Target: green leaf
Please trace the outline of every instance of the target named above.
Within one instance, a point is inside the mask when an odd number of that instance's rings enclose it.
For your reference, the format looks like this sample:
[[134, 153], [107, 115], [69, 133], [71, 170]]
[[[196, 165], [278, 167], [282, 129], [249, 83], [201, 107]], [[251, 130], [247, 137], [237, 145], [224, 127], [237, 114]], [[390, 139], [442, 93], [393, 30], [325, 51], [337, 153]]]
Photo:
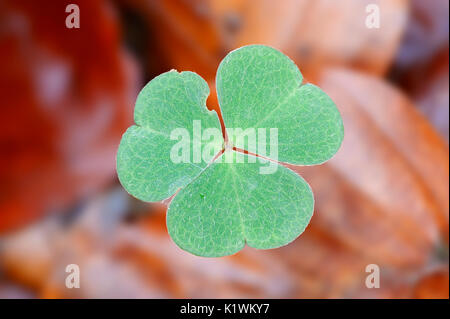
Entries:
[[[204, 170], [212, 156], [205, 162], [202, 157], [200, 163], [195, 163], [191, 154], [191, 161], [187, 163], [173, 163], [170, 156], [171, 149], [177, 141], [170, 138], [171, 132], [178, 128], [185, 128], [192, 136], [194, 120], [200, 120], [202, 127], [220, 129], [220, 123], [215, 112], [208, 111], [205, 104], [209, 91], [207, 83], [195, 73], [170, 71], [155, 78], [142, 89], [138, 96], [135, 108], [135, 125], [131, 126], [122, 137], [117, 156], [117, 170], [119, 179], [124, 188], [132, 195], [144, 201], [159, 201], [169, 197], [175, 193], [177, 189], [185, 186]], [[216, 145], [219, 151], [222, 146], [223, 140]], [[203, 148], [208, 143], [202, 141]]]
[[249, 163], [247, 158], [252, 156], [228, 150], [236, 157], [243, 157], [242, 163], [237, 162], [236, 158], [232, 163], [224, 163], [220, 157], [195, 180], [179, 192], [170, 204], [167, 215], [167, 226], [170, 235], [177, 245], [190, 253], [201, 256], [215, 257], [233, 254], [242, 249], [246, 243], [252, 247], [262, 249], [276, 248], [285, 245], [293, 240], [302, 233], [308, 224], [313, 212], [314, 201], [310, 187], [302, 178], [286, 167], [279, 165], [275, 173], [268, 175], [260, 175], [258, 163]]
[[[343, 140], [343, 125], [339, 112], [330, 98], [316, 86], [302, 83], [302, 75], [293, 62], [279, 51], [262, 45], [252, 45], [235, 50], [226, 56], [218, 70], [216, 82], [218, 97], [231, 143], [225, 149], [221, 134], [206, 139], [197, 129], [200, 124], [202, 132], [220, 128], [218, 117], [206, 109], [205, 102], [210, 90], [205, 81], [195, 73], [171, 71], [158, 76], [147, 84], [139, 94], [135, 109], [135, 122], [122, 137], [117, 156], [117, 169], [120, 182], [129, 193], [143, 201], [158, 201], [169, 197], [179, 190], [169, 206], [167, 217], [167, 226], [170, 235], [179, 247], [196, 255], [214, 257], [232, 254], [242, 249], [245, 244], [258, 249], [276, 248], [288, 244], [303, 232], [312, 217], [314, 201], [310, 187], [302, 178], [287, 168], [278, 164], [277, 160], [290, 163], [310, 165], [324, 162], [335, 154]], [[269, 157], [272, 161], [230, 150], [233, 145], [257, 154]], [[173, 157], [174, 149], [181, 150], [183, 160], [176, 162]], [[253, 129], [258, 143], [250, 143], [248, 138]], [[189, 133], [177, 135], [173, 133], [180, 129]], [[268, 135], [260, 136], [260, 128]]]
[[[233, 51], [226, 56], [219, 66], [216, 81], [218, 98], [226, 128], [278, 128], [278, 158], [273, 159], [289, 163], [307, 165], [323, 163], [334, 155], [340, 147], [344, 133], [342, 119], [333, 101], [319, 88], [311, 84], [302, 84], [302, 76], [295, 63], [282, 53], [270, 47], [259, 45], [249, 45]], [[246, 139], [240, 140], [240, 135], [231, 136], [234, 146], [248, 150], [248, 144]], [[258, 150], [251, 150], [259, 154]], [[269, 146], [263, 148], [268, 150]]]

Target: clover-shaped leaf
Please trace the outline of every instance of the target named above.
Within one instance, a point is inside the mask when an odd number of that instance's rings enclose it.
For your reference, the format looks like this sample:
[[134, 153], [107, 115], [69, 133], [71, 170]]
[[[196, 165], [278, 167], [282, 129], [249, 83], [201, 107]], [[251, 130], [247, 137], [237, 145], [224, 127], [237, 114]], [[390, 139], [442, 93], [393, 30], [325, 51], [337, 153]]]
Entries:
[[135, 111], [135, 125], [129, 128], [122, 138], [117, 157], [118, 176], [125, 189], [131, 194], [144, 201], [158, 201], [171, 196], [178, 190], [169, 207], [167, 215], [167, 227], [172, 238], [179, 247], [196, 255], [214, 257], [233, 254], [242, 249], [246, 243], [251, 247], [265, 249], [280, 247], [292, 241], [304, 231], [313, 213], [314, 199], [309, 185], [298, 175], [277, 162], [308, 165], [323, 163], [336, 153], [343, 139], [343, 126], [341, 117], [332, 100], [319, 88], [310, 84], [302, 84], [302, 75], [294, 63], [279, 51], [263, 45], [250, 45], [233, 51], [226, 56], [219, 66], [216, 81], [218, 100], [222, 111], [228, 139], [227, 144], [223, 141], [218, 117], [206, 108], [205, 102], [209, 92], [206, 82], [195, 73], [170, 71], [151, 80], [138, 95]]

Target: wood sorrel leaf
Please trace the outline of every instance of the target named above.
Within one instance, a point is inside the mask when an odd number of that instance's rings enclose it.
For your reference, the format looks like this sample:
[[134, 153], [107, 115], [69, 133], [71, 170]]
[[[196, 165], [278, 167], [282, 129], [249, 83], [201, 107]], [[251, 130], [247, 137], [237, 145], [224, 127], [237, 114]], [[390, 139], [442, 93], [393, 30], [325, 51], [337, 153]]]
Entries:
[[[135, 110], [135, 125], [129, 128], [122, 138], [117, 157], [117, 168], [120, 181], [129, 194], [146, 201], [157, 201], [168, 197], [180, 189], [170, 204], [167, 215], [167, 226], [170, 235], [180, 247], [196, 255], [214, 257], [232, 254], [242, 249], [245, 243], [254, 248], [266, 249], [279, 247], [290, 242], [303, 232], [313, 213], [314, 199], [308, 184], [299, 176], [287, 168], [278, 164], [277, 160], [298, 164], [322, 163], [334, 155], [343, 140], [343, 127], [340, 115], [331, 99], [316, 86], [302, 83], [302, 75], [293, 62], [279, 51], [262, 45], [252, 45], [235, 50], [225, 57], [219, 68], [216, 81], [219, 101], [232, 145], [273, 159], [269, 161], [232, 150], [229, 144], [222, 155], [214, 157], [223, 147], [223, 140], [220, 134], [215, 139], [204, 138], [201, 132], [220, 128], [218, 117], [207, 110], [205, 103], [209, 90], [206, 82], [194, 73], [171, 71], [158, 76], [145, 86], [138, 97]], [[186, 140], [181, 150], [183, 160], [179, 161], [177, 147]], [[179, 129], [186, 134], [175, 134]], [[180, 141], [173, 139], [180, 135]]]
[[[282, 53], [270, 47], [259, 45], [249, 45], [233, 51], [226, 56], [219, 66], [216, 81], [218, 99], [226, 127], [247, 129], [248, 128], [278, 128], [278, 157], [274, 160], [295, 164], [309, 165], [323, 163], [334, 155], [340, 147], [344, 133], [342, 119], [333, 101], [319, 88], [311, 84], [302, 84], [303, 77], [294, 62]], [[242, 133], [232, 136], [228, 135], [235, 147], [246, 149], [252, 152], [269, 157], [270, 141], [266, 140], [267, 146], [259, 144], [256, 149], [249, 149], [247, 139], [242, 139]], [[261, 148], [267, 152], [261, 152]]]
[[[132, 195], [144, 201], [159, 201], [169, 197], [175, 193], [177, 189], [186, 185], [204, 169], [214, 154], [204, 160], [202, 154], [189, 154], [189, 162], [174, 163], [171, 157], [171, 152], [177, 140], [171, 139], [171, 134], [181, 128], [190, 135], [188, 149], [192, 149], [194, 145], [194, 124], [199, 123], [205, 128], [215, 128], [220, 131], [220, 124], [217, 115], [207, 110], [205, 102], [209, 92], [209, 88], [206, 82], [195, 73], [170, 71], [155, 78], [142, 89], [138, 96], [135, 108], [135, 125], [131, 126], [122, 137], [117, 156], [117, 170], [119, 179], [124, 188]], [[204, 146], [208, 143], [201, 140], [201, 136], [196, 138]], [[222, 140], [216, 143], [219, 151], [222, 146]], [[196, 161], [195, 156], [199, 157]]]
[[197, 178], [178, 193], [170, 204], [167, 215], [167, 225], [170, 236], [181, 248], [196, 255], [202, 256], [215, 257], [233, 254], [242, 249], [246, 243], [252, 247], [262, 249], [276, 248], [287, 244], [300, 235], [308, 224], [313, 212], [314, 200], [309, 185], [298, 175], [286, 167], [277, 164], [278, 168], [273, 174], [263, 175], [259, 174], [259, 165], [248, 163], [248, 155], [228, 150], [236, 157], [243, 157], [243, 162], [224, 163], [221, 156]]

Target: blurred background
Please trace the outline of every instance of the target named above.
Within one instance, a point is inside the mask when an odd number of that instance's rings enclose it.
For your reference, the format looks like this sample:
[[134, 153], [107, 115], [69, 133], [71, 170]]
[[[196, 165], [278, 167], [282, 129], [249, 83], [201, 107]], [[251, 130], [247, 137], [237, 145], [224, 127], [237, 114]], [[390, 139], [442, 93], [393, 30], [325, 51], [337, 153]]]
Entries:
[[[259, 0], [104, 0], [37, 1], [0, 0], [0, 298], [248, 298], [449, 298], [449, 292], [449, 145], [449, 2], [445, 0], [287, 0], [281, 1]], [[212, 259], [196, 257], [179, 249], [170, 239], [165, 226], [166, 203], [143, 203], [127, 195], [118, 182], [115, 170], [115, 155], [121, 135], [131, 123], [135, 99], [141, 87], [155, 76], [171, 69], [195, 71], [209, 82], [212, 92], [207, 106], [217, 108], [214, 90], [214, 77], [219, 62], [231, 50], [249, 43], [268, 44], [282, 51], [295, 61], [308, 81], [321, 86], [335, 101], [343, 116], [346, 134], [342, 147], [336, 156], [324, 165], [311, 167], [291, 167], [310, 183], [315, 193], [316, 205], [315, 213], [305, 233], [292, 243], [279, 249], [260, 251], [248, 247], [233, 256]], [[72, 290], [65, 287], [67, 264], [78, 264], [81, 272], [81, 288]], [[76, 3], [80, 10], [80, 29], [65, 28], [66, 5]], [[365, 285], [367, 264], [377, 264], [380, 268], [380, 288], [368, 289]], [[366, 6], [373, 3], [380, 7], [380, 28], [366, 28]]]

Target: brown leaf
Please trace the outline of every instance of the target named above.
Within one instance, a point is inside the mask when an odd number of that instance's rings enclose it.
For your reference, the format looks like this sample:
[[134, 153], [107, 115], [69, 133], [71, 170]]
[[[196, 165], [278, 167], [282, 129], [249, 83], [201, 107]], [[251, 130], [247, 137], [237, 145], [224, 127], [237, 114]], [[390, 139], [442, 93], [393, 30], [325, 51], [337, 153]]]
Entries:
[[[384, 0], [373, 1], [347, 0], [337, 2], [323, 1], [290, 0], [281, 2], [262, 0], [257, 1], [243, 0], [226, 1], [222, 0], [185, 2], [181, 0], [151, 1], [134, 0], [133, 3], [148, 17], [157, 40], [174, 68], [181, 70], [189, 70], [197, 72], [209, 80], [213, 79], [218, 63], [227, 52], [243, 45], [259, 43], [273, 46], [281, 50], [298, 62], [304, 74], [308, 77], [313, 77], [320, 69], [335, 65], [351, 67], [378, 75], [385, 74], [396, 52], [407, 18], [407, 0], [390, 1]], [[379, 4], [382, 29], [370, 29], [365, 26], [366, 6], [372, 3]]]
[[19, 227], [45, 213], [57, 211], [100, 188], [113, 179], [115, 172], [115, 153], [122, 133], [131, 121], [133, 95], [136, 88], [136, 73], [131, 61], [121, 50], [116, 18], [111, 14], [111, 8], [106, 2], [78, 1], [83, 17], [83, 27], [79, 29], [69, 29], [65, 27], [65, 2], [55, 1], [42, 3], [30, 1], [20, 2], [8, 1], [3, 4], [0, 39], [1, 44], [0, 65], [3, 74], [0, 86], [2, 101], [0, 142], [2, 147], [0, 167], [0, 177], [2, 184], [0, 190], [0, 232]]
[[425, 299], [449, 299], [449, 277], [448, 268], [446, 269], [439, 269], [432, 271], [421, 278], [418, 282], [416, 286], [414, 298]]
[[409, 100], [394, 88], [376, 78], [340, 69], [324, 72], [318, 84], [329, 94], [336, 103], [343, 117], [345, 130], [344, 142], [337, 155], [326, 164], [314, 167], [295, 168], [310, 182], [316, 197], [316, 212], [311, 223], [312, 228], [317, 227], [353, 248], [358, 250], [360, 255], [370, 256], [374, 262], [405, 267], [416, 267], [427, 262], [440, 242], [448, 240], [448, 148], [429, 124], [415, 109]]

